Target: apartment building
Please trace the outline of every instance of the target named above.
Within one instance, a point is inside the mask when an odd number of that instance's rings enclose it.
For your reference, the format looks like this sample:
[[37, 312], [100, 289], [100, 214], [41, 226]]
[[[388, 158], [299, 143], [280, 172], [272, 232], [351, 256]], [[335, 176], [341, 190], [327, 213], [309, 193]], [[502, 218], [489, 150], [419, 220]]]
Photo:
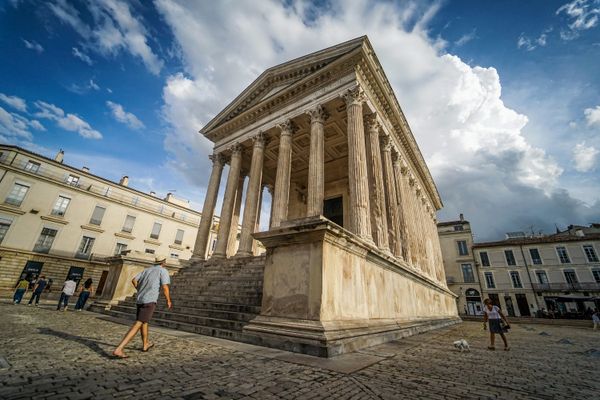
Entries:
[[550, 235], [528, 236], [521, 232], [508, 234], [505, 240], [474, 244], [473, 249], [484, 298], [488, 297], [511, 316], [526, 316], [539, 315], [538, 310], [558, 316], [571, 317], [587, 316], [589, 309], [600, 308], [600, 260], [598, 254], [600, 247], [600, 224], [592, 224], [588, 226], [570, 226], [567, 230]]
[[460, 314], [467, 315], [481, 315], [483, 306], [481, 294], [482, 290], [478, 275], [476, 269], [475, 261], [472, 250], [473, 242], [473, 237], [469, 221], [465, 220], [461, 213], [459, 219], [454, 221], [440, 222], [437, 226], [448, 288], [457, 295], [457, 308]]
[[[201, 214], [189, 207], [189, 203], [170, 194], [163, 198], [158, 198], [152, 193], [144, 193], [128, 186], [128, 176], [124, 177], [117, 183], [93, 174], [86, 167], [76, 168], [63, 163], [64, 152], [59, 152], [54, 160], [15, 146], [0, 145], [0, 289], [11, 290], [17, 280], [24, 274], [45, 275], [59, 284], [69, 276], [78, 280], [93, 277], [100, 293], [109, 273], [111, 257], [130, 254], [167, 257], [170, 266], [178, 266], [180, 261], [191, 258]], [[209, 243], [214, 243], [219, 219], [215, 216]], [[213, 246], [208, 246], [209, 253]]]

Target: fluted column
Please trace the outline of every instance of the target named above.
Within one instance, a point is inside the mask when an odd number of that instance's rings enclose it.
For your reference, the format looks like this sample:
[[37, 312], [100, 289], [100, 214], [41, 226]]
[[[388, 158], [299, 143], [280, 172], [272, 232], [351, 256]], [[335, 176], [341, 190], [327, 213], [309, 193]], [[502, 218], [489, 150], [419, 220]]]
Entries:
[[265, 138], [264, 133], [260, 133], [253, 138], [254, 144], [250, 172], [250, 176], [247, 189], [239, 247], [237, 254], [239, 256], [248, 256], [252, 255], [252, 243], [253, 239], [252, 234], [254, 233], [257, 218], [258, 204], [260, 194], [264, 156]]
[[402, 258], [402, 238], [399, 226], [398, 210], [396, 185], [394, 175], [392, 157], [391, 153], [393, 144], [391, 142], [391, 138], [387, 135], [382, 136], [383, 168], [386, 191], [386, 195], [389, 223], [389, 230], [393, 239], [390, 244], [392, 252], [397, 258]]
[[[258, 199], [257, 210], [256, 221], [255, 225], [254, 232], [258, 232], [260, 231], [260, 227], [263, 201], [264, 187], [261, 183], [260, 189], [259, 200]], [[258, 253], [258, 241], [254, 239], [252, 241], [252, 254], [256, 256]]]
[[401, 157], [398, 151], [394, 151], [392, 155], [394, 174], [396, 185], [397, 199], [399, 218], [399, 228], [402, 239], [402, 253], [405, 260], [411, 260], [410, 248], [408, 242], [409, 238], [408, 219], [408, 208], [404, 199], [405, 193], [403, 174], [404, 175]]
[[287, 220], [289, 199], [292, 153], [292, 135], [297, 129], [290, 119], [276, 126], [281, 130], [280, 137], [277, 170], [274, 190], [274, 194], [272, 202], [272, 212], [271, 227], [279, 227], [282, 221]]
[[212, 170], [208, 185], [197, 236], [194, 248], [194, 255], [204, 258], [207, 250], [214, 213], [215, 206], [218, 194], [225, 158], [220, 154], [214, 154], [209, 157], [213, 164]]
[[370, 218], [370, 206], [368, 188], [367, 181], [368, 183], [365, 141], [362, 108], [364, 96], [359, 86], [347, 91], [344, 95], [347, 111], [348, 161], [349, 174], [348, 174], [350, 198], [350, 230], [360, 237], [368, 241], [372, 241], [371, 225]]
[[237, 248], [237, 244], [238, 238], [237, 236], [241, 209], [241, 205], [243, 198], [243, 188], [245, 180], [245, 174], [241, 170], [236, 191], [235, 203], [233, 215], [230, 229], [227, 252], [227, 256], [232, 256], [236, 254]]
[[376, 114], [372, 114], [366, 119], [367, 131], [366, 150], [369, 169], [369, 180], [371, 199], [370, 197], [371, 213], [371, 225], [375, 243], [380, 249], [389, 250], [389, 240], [387, 219], [386, 212], [386, 204], [382, 162], [379, 134], [380, 125], [376, 118]]
[[310, 146], [308, 180], [307, 213], [307, 217], [322, 215], [323, 211], [324, 189], [324, 123], [328, 116], [327, 111], [320, 105], [308, 111], [311, 121]]
[[233, 211], [235, 203], [235, 197], [240, 173], [242, 157], [242, 148], [240, 144], [236, 144], [231, 147], [231, 157], [230, 166], [220, 218], [219, 230], [217, 236], [217, 242], [213, 258], [224, 258], [226, 257], [232, 218], [233, 218]]

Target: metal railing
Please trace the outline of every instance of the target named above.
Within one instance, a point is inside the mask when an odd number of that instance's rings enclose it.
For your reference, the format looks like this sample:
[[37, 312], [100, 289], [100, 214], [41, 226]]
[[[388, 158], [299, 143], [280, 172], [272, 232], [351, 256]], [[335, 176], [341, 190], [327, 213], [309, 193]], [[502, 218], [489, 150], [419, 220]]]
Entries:
[[581, 291], [600, 290], [600, 283], [594, 282], [564, 283], [546, 283], [542, 284], [538, 283], [534, 283], [533, 286], [534, 290], [539, 291]]
[[[42, 165], [36, 170], [32, 170], [27, 168], [29, 160], [24, 160], [18, 157], [11, 163], [11, 159], [6, 155], [0, 158], [0, 164], [10, 165], [14, 168], [49, 179], [56, 182], [75, 187], [95, 194], [100, 195], [125, 204], [145, 210], [193, 224], [198, 225], [200, 220], [199, 218], [189, 216], [181, 212], [175, 211], [164, 204], [151, 202], [143, 199], [142, 197], [130, 194], [116, 193], [112, 185], [101, 185], [94, 181], [82, 178], [74, 172], [70, 173], [67, 171], [59, 173]], [[74, 181], [72, 176], [77, 176], [80, 178]]]

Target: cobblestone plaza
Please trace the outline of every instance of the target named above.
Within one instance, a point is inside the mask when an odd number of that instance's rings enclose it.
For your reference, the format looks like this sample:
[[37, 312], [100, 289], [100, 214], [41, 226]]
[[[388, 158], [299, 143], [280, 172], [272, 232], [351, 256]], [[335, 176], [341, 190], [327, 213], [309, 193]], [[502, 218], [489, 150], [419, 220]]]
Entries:
[[[467, 322], [334, 358], [324, 359], [232, 342], [198, 335], [151, 327], [151, 340], [157, 345], [147, 353], [141, 352], [138, 338], [128, 348], [129, 359], [115, 360], [109, 355], [128, 328], [123, 324], [92, 313], [56, 312], [50, 304], [38, 307], [14, 306], [5, 302], [0, 305], [0, 399], [173, 398], [196, 399], [300, 399], [333, 398], [349, 399], [450, 398], [556, 399], [561, 398], [593, 399], [600, 389], [597, 378], [599, 338], [600, 334], [589, 329], [540, 325], [514, 325], [509, 337], [511, 352], [487, 351], [487, 334], [478, 322]], [[453, 348], [452, 341], [464, 338], [471, 344], [471, 351], [461, 353]]]

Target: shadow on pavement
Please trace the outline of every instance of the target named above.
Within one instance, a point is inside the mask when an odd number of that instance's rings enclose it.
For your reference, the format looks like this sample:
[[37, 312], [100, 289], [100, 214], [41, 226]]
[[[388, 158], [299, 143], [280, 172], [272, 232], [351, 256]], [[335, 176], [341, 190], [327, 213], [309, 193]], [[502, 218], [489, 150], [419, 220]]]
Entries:
[[109, 352], [107, 352], [99, 346], [100, 344], [110, 346], [115, 346], [112, 344], [97, 341], [74, 335], [64, 332], [58, 331], [48, 328], [38, 327], [38, 332], [41, 334], [54, 336], [63, 339], [75, 342], [82, 344], [86, 346], [101, 356], [107, 358], [112, 359], [115, 357]]

